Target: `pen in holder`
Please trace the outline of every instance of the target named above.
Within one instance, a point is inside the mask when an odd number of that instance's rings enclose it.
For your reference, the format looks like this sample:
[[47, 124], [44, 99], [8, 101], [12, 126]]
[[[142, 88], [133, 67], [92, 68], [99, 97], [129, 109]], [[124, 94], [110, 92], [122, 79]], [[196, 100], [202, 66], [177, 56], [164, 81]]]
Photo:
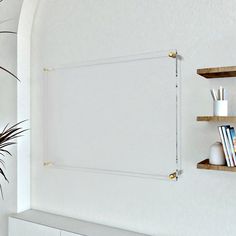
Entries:
[[228, 101], [226, 100], [216, 100], [218, 101], [214, 101], [213, 104], [213, 115], [216, 116], [228, 116]]

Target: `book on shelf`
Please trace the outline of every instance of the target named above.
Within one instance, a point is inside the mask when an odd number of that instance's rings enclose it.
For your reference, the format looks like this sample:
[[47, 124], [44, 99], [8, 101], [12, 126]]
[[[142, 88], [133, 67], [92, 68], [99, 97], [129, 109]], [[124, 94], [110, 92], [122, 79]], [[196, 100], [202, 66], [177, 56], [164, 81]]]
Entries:
[[231, 137], [230, 130], [230, 128], [226, 128], [226, 132], [230, 148], [230, 150], [232, 157], [234, 166], [236, 166], [236, 157], [234, 149], [233, 141]]
[[229, 159], [229, 157], [226, 145], [225, 139], [223, 133], [222, 127], [220, 125], [218, 128], [222, 144], [224, 153], [225, 155], [226, 163], [229, 168], [231, 165]]
[[219, 132], [225, 156], [226, 162], [228, 167], [232, 167], [236, 166], [236, 137], [234, 128], [229, 125], [223, 125], [218, 127]]
[[230, 127], [230, 132], [233, 143], [235, 154], [236, 152], [236, 136], [234, 127]]
[[227, 131], [226, 130], [231, 127], [228, 125], [224, 125], [226, 126], [222, 126], [223, 135], [225, 140], [226, 146], [226, 151], [227, 149], [230, 165], [230, 167], [236, 166], [234, 164], [233, 158], [233, 155], [230, 147], [230, 143], [229, 139], [227, 135]]

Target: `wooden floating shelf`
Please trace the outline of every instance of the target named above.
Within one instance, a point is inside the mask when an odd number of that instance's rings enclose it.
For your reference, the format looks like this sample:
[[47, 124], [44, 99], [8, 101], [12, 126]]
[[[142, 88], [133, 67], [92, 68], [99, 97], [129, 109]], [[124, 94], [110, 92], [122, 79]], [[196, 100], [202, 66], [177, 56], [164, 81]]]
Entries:
[[201, 121], [214, 122], [236, 122], [236, 116], [198, 116], [197, 119], [197, 121]]
[[197, 168], [199, 169], [214, 170], [221, 171], [225, 171], [236, 172], [236, 167], [232, 167], [224, 166], [213, 165], [209, 164], [209, 159], [206, 159], [202, 161], [197, 164]]
[[207, 68], [197, 69], [197, 74], [198, 74], [208, 79], [217, 78], [234, 77], [236, 77], [236, 66], [228, 66], [226, 67], [221, 67]]

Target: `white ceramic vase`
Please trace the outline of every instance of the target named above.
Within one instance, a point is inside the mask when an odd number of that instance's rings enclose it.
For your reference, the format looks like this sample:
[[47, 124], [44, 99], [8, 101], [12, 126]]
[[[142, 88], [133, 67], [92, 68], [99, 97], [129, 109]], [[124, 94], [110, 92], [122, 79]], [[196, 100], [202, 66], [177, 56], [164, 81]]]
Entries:
[[216, 142], [210, 146], [210, 154], [209, 163], [213, 165], [225, 165], [225, 157], [223, 149], [222, 144], [221, 142]]

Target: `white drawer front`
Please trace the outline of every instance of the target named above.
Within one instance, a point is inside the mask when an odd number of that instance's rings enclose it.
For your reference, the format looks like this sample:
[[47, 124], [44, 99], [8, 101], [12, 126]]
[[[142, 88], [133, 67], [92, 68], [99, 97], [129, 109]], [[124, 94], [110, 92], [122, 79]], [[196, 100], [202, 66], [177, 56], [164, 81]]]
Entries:
[[55, 229], [37, 224], [36, 224], [29, 222], [20, 220], [13, 218], [9, 218], [9, 236], [60, 236], [60, 230]]

